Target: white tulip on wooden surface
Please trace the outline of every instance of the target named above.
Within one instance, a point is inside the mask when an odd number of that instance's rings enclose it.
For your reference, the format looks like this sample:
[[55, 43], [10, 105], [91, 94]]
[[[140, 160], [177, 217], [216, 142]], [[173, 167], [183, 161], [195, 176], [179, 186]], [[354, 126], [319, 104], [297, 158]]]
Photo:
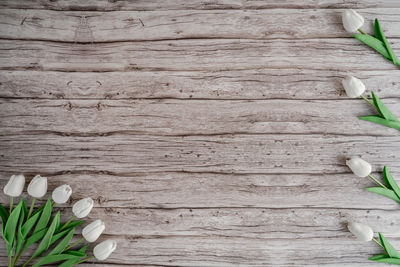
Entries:
[[23, 190], [25, 183], [25, 179], [24, 175], [20, 174], [18, 175], [12, 175], [9, 180], [5, 186], [3, 190], [5, 194], [11, 197], [16, 197], [20, 196]]
[[349, 222], [347, 226], [349, 231], [354, 234], [359, 241], [366, 242], [373, 240], [373, 230], [367, 225], [355, 222]]
[[107, 259], [116, 248], [117, 246], [117, 242], [113, 240], [106, 240], [95, 246], [94, 250], [93, 251], [94, 256], [99, 260], [103, 260]]
[[342, 15], [342, 19], [343, 25], [346, 31], [352, 33], [357, 31], [363, 26], [364, 22], [364, 18], [358, 13], [354, 10], [351, 9], [343, 11]]
[[366, 88], [362, 81], [355, 77], [347, 75], [342, 81], [342, 84], [345, 90], [348, 97], [354, 98], [362, 96], [362, 95], [365, 91]]
[[67, 202], [70, 197], [72, 193], [72, 190], [70, 186], [66, 184], [59, 186], [53, 190], [52, 194], [52, 198], [55, 203], [59, 204], [63, 204]]
[[89, 242], [95, 242], [103, 232], [105, 228], [105, 224], [99, 219], [97, 220], [96, 220], [91, 223], [84, 228], [83, 227], [82, 233], [83, 237]]
[[371, 166], [369, 163], [362, 159], [357, 157], [354, 157], [346, 161], [346, 165], [351, 169], [353, 173], [359, 177], [365, 177], [371, 174], [372, 167]]
[[72, 210], [75, 217], [79, 218], [83, 218], [87, 216], [90, 212], [93, 207], [94, 202], [93, 201], [90, 197], [86, 198], [85, 198], [78, 201], [74, 204]]
[[36, 175], [31, 181], [28, 186], [27, 190], [29, 195], [35, 198], [40, 198], [44, 196], [46, 194], [47, 190], [47, 178], [39, 175]]

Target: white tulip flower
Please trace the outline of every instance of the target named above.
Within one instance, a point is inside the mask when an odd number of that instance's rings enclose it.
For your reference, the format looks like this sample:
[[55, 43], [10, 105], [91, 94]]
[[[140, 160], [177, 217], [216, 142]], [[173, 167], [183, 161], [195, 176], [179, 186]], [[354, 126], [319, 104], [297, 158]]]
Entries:
[[93, 253], [96, 258], [97, 259], [102, 261], [103, 260], [107, 259], [110, 255], [116, 248], [117, 246], [117, 242], [113, 240], [108, 240], [104, 241], [95, 246]]
[[16, 197], [20, 196], [23, 190], [25, 182], [25, 178], [24, 175], [20, 174], [18, 175], [12, 175], [9, 180], [5, 186], [3, 190], [5, 194], [11, 197]]
[[351, 33], [355, 32], [362, 27], [364, 23], [364, 19], [360, 14], [355, 11], [351, 9], [343, 11], [342, 15], [342, 19], [343, 25], [346, 31]]
[[72, 210], [75, 217], [80, 218], [86, 217], [90, 212], [93, 207], [94, 202], [93, 201], [90, 197], [86, 198], [85, 198], [78, 201], [74, 204]]
[[346, 165], [350, 168], [355, 175], [362, 178], [367, 176], [371, 174], [372, 168], [370, 164], [364, 160], [360, 158], [356, 157], [352, 157], [352, 158], [346, 161]]
[[31, 181], [28, 186], [27, 190], [29, 195], [35, 198], [40, 198], [44, 196], [46, 194], [47, 190], [47, 178], [45, 177], [41, 177], [40, 175], [36, 175]]
[[70, 197], [72, 193], [72, 190], [70, 186], [66, 184], [56, 187], [52, 193], [52, 198], [55, 203], [59, 204], [63, 204], [67, 202]]
[[368, 242], [372, 240], [373, 238], [373, 230], [367, 225], [355, 222], [349, 222], [347, 228], [348, 226], [348, 230], [355, 235], [358, 240], [364, 242]]
[[91, 223], [84, 228], [83, 227], [82, 233], [83, 237], [89, 242], [95, 242], [99, 237], [101, 235], [105, 228], [105, 225], [100, 219], [96, 220]]
[[348, 97], [353, 98], [359, 97], [365, 92], [366, 88], [362, 81], [352, 76], [347, 76], [342, 80], [342, 84], [345, 90]]

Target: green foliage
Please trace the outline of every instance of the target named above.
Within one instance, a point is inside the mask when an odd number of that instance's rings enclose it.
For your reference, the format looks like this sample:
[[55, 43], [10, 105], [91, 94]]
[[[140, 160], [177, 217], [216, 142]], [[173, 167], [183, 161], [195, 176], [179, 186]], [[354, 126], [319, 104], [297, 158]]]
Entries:
[[385, 166], [384, 165], [383, 172], [383, 178], [385, 185], [388, 188], [378, 187], [373, 187], [365, 188], [365, 190], [384, 196], [393, 200], [399, 203], [400, 203], [400, 188], [390, 173], [387, 167]]
[[378, 19], [375, 19], [374, 26], [374, 31], [375, 37], [371, 36], [367, 34], [358, 34], [354, 35], [354, 37], [368, 46], [375, 50], [379, 53], [387, 60], [400, 67], [400, 62], [399, 60], [394, 53], [388, 41], [387, 40], [381, 27]]
[[379, 262], [387, 263], [391, 264], [400, 265], [400, 253], [394, 249], [394, 248], [380, 232], [379, 235], [380, 243], [387, 254], [381, 254], [370, 257], [369, 260]]
[[375, 115], [360, 117], [358, 118], [360, 119], [368, 121], [388, 127], [400, 130], [400, 122], [393, 114], [383, 103], [379, 98], [374, 92], [371, 92], [375, 108], [376, 108], [379, 114], [379, 116]]

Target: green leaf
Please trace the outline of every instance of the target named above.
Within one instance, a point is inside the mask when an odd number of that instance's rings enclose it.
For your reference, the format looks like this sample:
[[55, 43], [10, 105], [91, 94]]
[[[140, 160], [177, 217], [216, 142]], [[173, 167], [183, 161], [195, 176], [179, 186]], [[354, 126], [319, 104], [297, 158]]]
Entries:
[[74, 234], [75, 228], [71, 228], [69, 232], [57, 245], [48, 255], [54, 255], [62, 253], [64, 250], [68, 245]]
[[373, 98], [374, 103], [377, 109], [382, 116], [383, 117], [387, 120], [396, 122], [400, 122], [382, 102], [376, 94], [372, 91], [371, 93]]
[[374, 32], [375, 38], [376, 38], [381, 41], [383, 42], [383, 40], [384, 40], [382, 35], [382, 31], [380, 27], [379, 22], [377, 24], [377, 19], [375, 19], [374, 26]]
[[380, 25], [378, 19], [375, 19], [374, 28], [378, 32], [378, 36], [382, 39], [382, 41], [384, 44], [391, 60], [394, 63], [398, 62], [398, 60], [386, 38]]
[[389, 189], [387, 189], [380, 187], [371, 187], [369, 188], [365, 188], [365, 190], [384, 196], [396, 201], [396, 202], [400, 203], [400, 199], [396, 194], [395, 192]]
[[65, 229], [67, 230], [63, 230], [62, 232], [57, 233], [53, 235], [50, 243], [52, 244], [56, 242], [59, 239], [68, 233], [70, 229]]
[[18, 205], [16, 207], [11, 213], [8, 219], [3, 233], [3, 237], [6, 242], [7, 246], [8, 255], [10, 256], [12, 255], [12, 251], [14, 247], [15, 243], [15, 235], [17, 228], [22, 206], [23, 201], [20, 201]]
[[36, 233], [34, 233], [28, 238], [22, 251], [24, 251], [28, 248], [33, 244], [42, 239], [46, 233], [48, 229], [49, 228], [45, 228]]
[[41, 216], [35, 228], [34, 233], [36, 233], [47, 227], [47, 225], [50, 219], [52, 210], [52, 204], [50, 200], [51, 199], [48, 199], [45, 205], [41, 214]]
[[[79, 226], [84, 222], [80, 220], [73, 220], [75, 221], [71, 221], [65, 228], [63, 228], [64, 231], [70, 228], [75, 228]], [[58, 231], [66, 224], [64, 223], [65, 224], [60, 224], [59, 228], [58, 226]]]
[[59, 261], [68, 260], [72, 260], [72, 259], [76, 260], [80, 258], [80, 256], [76, 256], [69, 254], [61, 254], [57, 255], [50, 255], [43, 257], [32, 266], [32, 267], [36, 267], [41, 266], [47, 264], [54, 263]]
[[[22, 202], [21, 206], [21, 210], [19, 218], [18, 227], [16, 234], [17, 238], [16, 242], [16, 246], [15, 250], [18, 251], [20, 250], [25, 241], [25, 239], [23, 235], [22, 234], [22, 226], [27, 215], [27, 211], [24, 199], [22, 197], [20, 201]], [[24, 207], [25, 205], [25, 209]]]
[[6, 208], [4, 208], [0, 203], [0, 215], [2, 222], [2, 232], [4, 232], [5, 226], [7, 222], [9, 215], [9, 213]]
[[385, 258], [391, 258], [386, 254], [381, 254], [373, 256], [367, 259], [370, 259], [368, 260], [374, 261], [379, 260]]
[[387, 184], [389, 184], [398, 197], [400, 198], [400, 187], [399, 187], [394, 179], [388, 170], [386, 166], [384, 166], [383, 173], [384, 179]]
[[36, 250], [33, 254], [32, 257], [34, 258], [36, 257], [48, 249], [50, 245], [51, 240], [57, 226], [58, 226], [60, 218], [60, 211], [58, 211], [51, 224], [42, 240], [39, 244]]
[[[386, 252], [389, 256], [389, 257], [394, 258], [400, 258], [400, 253], [396, 251], [393, 247], [380, 232], [379, 235], [379, 236], [381, 243], [383, 246]], [[400, 261], [399, 262], [400, 264]]]
[[31, 230], [39, 218], [41, 214], [40, 212], [38, 213], [37, 213], [32, 216], [26, 221], [22, 227], [22, 233], [25, 238]]
[[366, 34], [355, 34], [354, 37], [368, 46], [372, 48], [378, 52], [386, 59], [390, 61], [392, 61], [390, 56], [383, 42], [378, 39]]
[[400, 259], [396, 258], [383, 258], [373, 259], [369, 258], [373, 261], [387, 263], [389, 264], [400, 265]]
[[359, 119], [372, 122], [378, 124], [380, 124], [384, 126], [398, 130], [400, 130], [400, 122], [389, 121], [384, 119], [378, 116], [372, 115], [370, 116], [359, 117]]
[[[77, 265], [80, 260], [80, 258], [76, 260], [75, 259], [73, 260], [68, 260], [63, 263], [58, 267], [70, 267], [76, 265]], [[84, 254], [83, 258], [84, 257], [85, 257], [86, 250], [88, 246], [88, 244], [86, 244], [77, 252], [80, 252]]]

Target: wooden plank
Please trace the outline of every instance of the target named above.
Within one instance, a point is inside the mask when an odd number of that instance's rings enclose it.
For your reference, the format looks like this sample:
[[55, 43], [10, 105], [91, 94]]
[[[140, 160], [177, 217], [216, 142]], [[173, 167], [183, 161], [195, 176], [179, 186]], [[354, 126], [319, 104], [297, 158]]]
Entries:
[[[107, 135], [117, 133], [148, 134], [153, 135], [206, 135], [229, 134], [317, 134], [398, 136], [399, 131], [357, 119], [361, 116], [377, 113], [363, 99], [335, 101], [299, 100], [241, 100], [237, 101], [229, 100], [224, 101], [212, 100], [120, 100], [64, 100], [0, 99], [1, 120], [0, 131], [3, 135], [48, 131], [64, 134], [88, 136], [93, 135]], [[392, 112], [400, 116], [400, 99], [385, 99], [385, 103]]]
[[311, 173], [315, 174], [348, 172], [348, 168], [344, 164], [346, 156], [362, 155], [365, 159], [374, 162], [374, 167], [381, 169], [385, 163], [395, 172], [400, 171], [399, 151], [400, 147], [400, 137], [347, 136], [279, 134], [275, 135], [249, 135], [185, 136], [148, 136], [116, 133], [108, 136], [72, 136], [41, 132], [37, 135], [33, 134], [0, 136], [0, 171], [14, 172], [18, 170], [22, 172], [62, 172], [77, 171], [106, 172], [125, 174], [136, 172], [150, 172], [174, 171], [197, 172], [250, 173]]
[[[1, 70], [43, 70], [83, 72], [132, 71], [197, 71], [256, 70], [265, 69], [320, 70], [349, 72], [365, 70], [376, 71], [381, 70], [397, 70], [396, 66], [385, 61], [381, 55], [375, 53], [355, 39], [322, 39], [284, 40], [210, 40], [179, 40], [152, 42], [129, 42], [86, 45], [82, 44], [52, 43], [39, 41], [33, 42], [24, 42], [13, 40], [0, 40], [0, 50]], [[400, 42], [396, 42], [393, 46], [394, 51], [400, 51]]]
[[[399, 209], [399, 204], [387, 198], [365, 191], [364, 188], [374, 186], [373, 182], [367, 178], [359, 178], [352, 174], [344, 167], [341, 174], [232, 174], [175, 172], [153, 173], [149, 170], [145, 173], [134, 173], [121, 175], [105, 174], [85, 171], [67, 170], [61, 175], [49, 172], [43, 168], [37, 168], [27, 173], [26, 166], [16, 166], [11, 171], [1, 174], [0, 185], [4, 186], [12, 174], [18, 172], [24, 172], [28, 182], [35, 174], [40, 173], [49, 178], [49, 197], [51, 191], [61, 184], [67, 183], [71, 185], [74, 192], [67, 206], [84, 197], [89, 196], [95, 200], [95, 207], [102, 207], [97, 216], [103, 218], [111, 216], [109, 220], [119, 222], [112, 213], [124, 208], [121, 212], [121, 216], [128, 216], [142, 213], [138, 209], [202, 209], [206, 210], [234, 208], [248, 208], [249, 213], [255, 212], [255, 208], [264, 208], [284, 212], [290, 209], [300, 209], [309, 208], [319, 213], [318, 209], [325, 210], [327, 214], [345, 209], [358, 210], [385, 210], [394, 213]], [[400, 180], [400, 173], [393, 164], [387, 164], [396, 179]], [[0, 199], [1, 203], [9, 203], [9, 199], [1, 193]], [[392, 215], [382, 219], [382, 225], [388, 224], [386, 220], [392, 220]], [[303, 222], [302, 217], [298, 217], [298, 223]], [[374, 162], [374, 168], [382, 167]], [[380, 180], [381, 172], [375, 174]], [[26, 199], [31, 198], [24, 192]], [[129, 229], [129, 225], [120, 229]], [[106, 211], [106, 215], [100, 213]]]
[[[368, 263], [367, 257], [383, 252], [375, 243], [361, 243], [351, 238], [330, 237], [328, 246], [322, 246], [320, 242], [326, 242], [326, 239], [318, 238], [300, 238], [292, 239], [278, 238], [274, 239], [230, 237], [220, 236], [155, 236], [112, 236], [103, 237], [99, 239], [112, 238], [118, 242], [118, 249], [107, 259], [106, 263], [147, 266], [147, 264], [157, 264], [163, 266], [249, 266], [275, 266], [318, 266], [340, 262], [345, 266], [350, 266], [354, 263], [364, 263], [366, 267]], [[0, 249], [4, 249], [3, 242]]]
[[397, 0], [374, 0], [352, 1], [330, 0], [302, 0], [304, 1], [292, 0], [259, 1], [253, 0], [205, 0], [201, 1], [193, 0], [180, 0], [170, 1], [154, 0], [150, 1], [142, 0], [128, 1], [90, 0], [85, 1], [73, 0], [60, 0], [56, 1], [46, 0], [21, 0], [17, 1], [9, 0], [4, 0], [0, 2], [0, 7], [4, 8], [29, 9], [68, 10], [99, 11], [142, 11], [165, 10], [207, 10], [220, 9], [224, 10], [231, 9], [260, 9], [283, 8], [296, 8], [300, 9], [311, 8], [380, 8], [385, 7], [398, 8], [400, 5]]
[[[246, 99], [250, 100], [261, 99], [340, 99], [345, 95], [340, 81], [347, 73], [341, 70], [276, 69], [265, 68], [256, 70], [210, 71], [138, 71], [97, 73], [34, 71], [0, 71], [0, 97], [9, 98], [79, 99], [145, 99], [149, 98], [198, 99]], [[380, 71], [355, 69], [350, 73], [363, 80], [368, 90], [373, 90], [382, 98], [399, 97], [399, 91], [400, 77], [397, 70]]]
[[[196, 10], [146, 11], [148, 12], [132, 11], [97, 12], [82, 11], [72, 12], [42, 10], [0, 9], [0, 38], [5, 39], [38, 40], [90, 43], [96, 42], [137, 41], [184, 39], [195, 39], [204, 38], [208, 39], [219, 38], [264, 39], [287, 38], [328, 38], [337, 37], [348, 38], [352, 35], [344, 31], [341, 20], [341, 10], [276, 9], [252, 10]], [[400, 29], [399, 8], [381, 8], [372, 10], [367, 9], [359, 10], [368, 21], [372, 21], [378, 16], [388, 37], [400, 37], [399, 27]], [[369, 32], [373, 32], [372, 23], [366, 23], [363, 29]]]
[[[191, 250], [191, 256], [180, 253], [176, 244], [166, 251], [166, 247], [156, 246], [151, 250], [153, 254], [173, 258], [178, 251], [179, 261], [187, 261], [191, 258], [197, 258], [196, 254], [201, 252], [192, 248], [210, 246], [214, 241], [217, 250], [221, 252], [224, 245], [232, 250], [224, 252], [225, 264], [230, 265], [237, 263], [236, 257], [246, 257], [248, 250], [240, 251], [241, 247], [247, 245], [252, 246], [253, 242], [264, 243], [268, 250], [257, 257], [259, 260], [266, 252], [269, 256], [269, 261], [274, 262], [270, 254], [277, 252], [279, 248], [272, 249], [271, 244], [285, 247], [290, 251], [296, 250], [302, 260], [314, 258], [321, 254], [325, 254], [332, 258], [339, 257], [340, 249], [327, 253], [332, 248], [331, 243], [339, 245], [341, 243], [351, 245], [352, 250], [345, 259], [341, 258], [340, 262], [354, 260], [353, 253], [359, 252], [358, 260], [363, 263], [368, 256], [374, 253], [379, 253], [379, 249], [372, 244], [368, 244], [355, 241], [351, 234], [345, 230], [345, 224], [350, 220], [357, 219], [369, 224], [377, 231], [382, 231], [396, 245], [400, 243], [399, 239], [392, 239], [399, 235], [399, 230], [391, 219], [398, 219], [399, 215], [393, 215], [393, 211], [368, 211], [351, 210], [301, 209], [280, 210], [274, 209], [234, 209], [180, 209], [168, 210], [152, 209], [148, 210], [128, 209], [95, 209], [84, 222], [89, 222], [97, 218], [102, 218], [106, 224], [106, 228], [103, 238], [113, 238], [119, 240], [119, 248], [108, 262], [112, 263], [117, 259], [123, 260], [120, 264], [128, 260], [136, 261], [140, 258], [144, 262], [155, 265], [160, 260], [142, 251], [153, 243], [155, 239], [168, 241], [181, 240], [182, 244], [192, 244], [185, 251]], [[289, 245], [291, 239], [315, 245], [307, 256], [305, 250], [298, 247]], [[319, 242], [324, 238], [330, 238], [330, 246], [323, 246], [318, 249], [314, 243]], [[209, 264], [222, 264], [210, 254]], [[143, 252], [138, 256], [136, 251], [131, 257], [132, 250], [127, 247], [134, 248]], [[290, 261], [290, 253], [280, 259]], [[196, 246], [187, 239], [191, 239], [200, 245]], [[0, 242], [0, 249], [4, 249], [4, 243]], [[187, 265], [177, 261], [178, 265]], [[131, 251], [127, 255], [121, 256], [128, 251]]]

